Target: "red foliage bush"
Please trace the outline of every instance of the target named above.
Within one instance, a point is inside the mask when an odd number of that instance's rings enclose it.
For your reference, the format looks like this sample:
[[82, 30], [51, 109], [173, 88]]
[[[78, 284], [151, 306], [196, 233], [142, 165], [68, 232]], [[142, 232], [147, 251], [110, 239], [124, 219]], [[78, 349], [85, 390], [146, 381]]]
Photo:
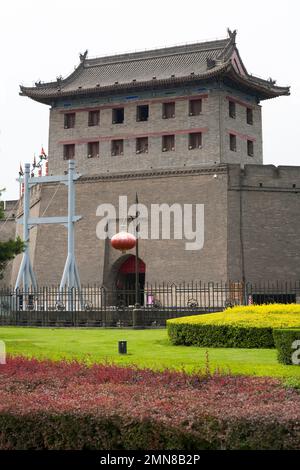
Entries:
[[7, 364], [0, 366], [0, 449], [26, 449], [30, 448], [69, 449], [93, 448], [102, 449], [198, 449], [206, 448], [229, 449], [291, 449], [300, 447], [300, 394], [295, 390], [284, 388], [277, 379], [199, 374], [190, 375], [173, 371], [157, 372], [107, 364], [88, 367], [76, 362], [58, 362], [30, 360], [23, 358], [9, 358]]

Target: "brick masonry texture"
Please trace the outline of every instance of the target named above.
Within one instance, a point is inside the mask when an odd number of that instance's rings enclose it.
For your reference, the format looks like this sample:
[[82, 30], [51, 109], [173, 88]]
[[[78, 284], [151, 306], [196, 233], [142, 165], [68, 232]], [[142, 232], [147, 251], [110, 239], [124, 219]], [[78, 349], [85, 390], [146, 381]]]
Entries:
[[[192, 90], [188, 96], [184, 96], [185, 90], [177, 90], [167, 98], [162, 94], [154, 99], [145, 99], [128, 102], [124, 96], [116, 97], [110, 108], [107, 103], [93, 107], [100, 110], [100, 122], [99, 126], [88, 127], [88, 112], [87, 103], [83, 102], [80, 106], [69, 105], [65, 112], [76, 111], [76, 117], [75, 128], [64, 129], [64, 109], [58, 107], [51, 109], [50, 116], [49, 147], [49, 169], [51, 174], [60, 174], [67, 170], [67, 162], [63, 160], [63, 143], [76, 143], [75, 154], [78, 170], [87, 174], [97, 174], [103, 172], [131, 171], [150, 168], [166, 168], [182, 166], [210, 165], [227, 162], [245, 164], [262, 163], [261, 110], [252, 97], [237, 92], [228, 88], [224, 89], [212, 88], [200, 94]], [[188, 132], [199, 128], [203, 130], [202, 149], [188, 150]], [[175, 151], [162, 152], [162, 137], [155, 135], [164, 132], [175, 134]], [[198, 116], [189, 116], [189, 99], [202, 95], [202, 113]], [[139, 104], [149, 102], [149, 120], [145, 122], [136, 122], [136, 108]], [[147, 154], [136, 154], [136, 137], [141, 135], [149, 136], [149, 148]], [[111, 140], [107, 136], [117, 139], [124, 139], [124, 155], [116, 156], [111, 156]], [[162, 101], [175, 101], [175, 118], [162, 119]], [[112, 107], [124, 105], [124, 124], [112, 124]], [[87, 141], [100, 141], [100, 157], [88, 158]], [[243, 104], [236, 103], [236, 120], [228, 117], [228, 96], [234, 97]], [[237, 152], [229, 151], [229, 134], [231, 130], [237, 133]], [[247, 135], [254, 140], [254, 157], [248, 157], [247, 152], [247, 139], [242, 137]], [[253, 109], [253, 126], [246, 123], [246, 108], [248, 103]]]
[[[241, 280], [252, 281], [282, 279], [295, 280], [300, 278], [299, 237], [300, 167], [263, 166], [261, 108], [253, 97], [216, 83], [201, 89], [176, 89], [166, 92], [147, 92], [129, 101], [127, 96], [113, 96], [93, 102], [87, 100], [62, 102], [50, 109], [49, 152], [49, 174], [63, 174], [69, 163], [63, 160], [63, 146], [67, 141], [76, 143], [75, 166], [82, 176], [76, 184], [76, 213], [84, 217], [76, 225], [76, 257], [82, 283], [112, 285], [122, 263], [132, 251], [124, 255], [112, 249], [109, 242], [96, 238], [96, 227], [101, 218], [96, 215], [97, 207], [103, 203], [111, 203], [117, 208], [119, 195], [128, 195], [128, 203], [134, 203], [136, 192], [139, 196], [139, 201], [149, 208], [151, 204], [204, 204], [205, 237], [203, 250], [185, 251], [185, 240], [140, 240], [140, 256], [146, 265], [146, 279], [149, 283], [202, 281]], [[30, 253], [39, 284], [59, 284], [67, 253], [67, 230], [62, 226], [39, 226], [31, 230]], [[43, 184], [32, 189], [31, 215], [59, 216], [67, 214], [67, 189], [65, 185]], [[188, 132], [202, 128], [202, 149], [188, 150]], [[198, 116], [189, 116], [189, 98], [202, 95], [202, 113]], [[161, 133], [175, 134], [175, 151], [162, 152]], [[149, 121], [136, 122], [136, 105], [149, 102]], [[149, 135], [148, 154], [136, 154], [135, 137]], [[175, 118], [162, 119], [162, 102], [175, 100]], [[111, 138], [124, 138], [124, 155], [111, 156]], [[124, 106], [125, 114], [124, 124], [112, 124], [112, 108], [116, 106]], [[87, 159], [87, 141], [100, 141], [100, 157]], [[88, 127], [88, 109], [100, 109], [100, 126]], [[76, 111], [76, 123], [74, 129], [64, 129], [64, 112]], [[20, 261], [19, 255], [6, 275], [6, 281], [15, 282]], [[228, 117], [228, 99], [236, 101], [236, 118]], [[229, 149], [229, 133], [236, 135], [237, 147], [235, 152]], [[254, 142], [254, 157], [247, 156], [247, 139]], [[246, 111], [248, 105], [253, 111], [253, 125], [247, 124]], [[14, 221], [8, 224], [4, 237], [13, 232]], [[18, 224], [17, 233], [21, 233], [22, 227]], [[19, 215], [23, 212], [20, 204]]]
[[[247, 281], [272, 280], [299, 280], [300, 274], [300, 257], [299, 244], [300, 222], [299, 218], [300, 196], [300, 167], [289, 167], [281, 166], [277, 168], [272, 165], [247, 166], [241, 174], [239, 168], [232, 169], [230, 173], [229, 191], [228, 220], [229, 235], [228, 240], [228, 251], [229, 255], [228, 274], [230, 278], [241, 278], [242, 270], [242, 258], [239, 232], [241, 232], [244, 258], [244, 276]], [[243, 190], [238, 189], [240, 183]]]
[[[298, 280], [300, 275], [300, 258], [298, 245], [300, 226], [298, 215], [300, 196], [300, 167], [280, 167], [256, 165], [248, 165], [242, 170], [239, 165], [227, 164], [201, 170], [186, 170], [186, 174], [168, 172], [147, 172], [116, 176], [112, 179], [102, 177], [86, 178], [76, 183], [77, 202], [75, 211], [84, 218], [76, 224], [76, 255], [82, 283], [95, 283], [110, 286], [115, 280], [118, 269], [131, 251], [124, 255], [112, 249], [109, 242], [97, 239], [96, 227], [101, 218], [96, 215], [98, 204], [109, 202], [117, 207], [119, 195], [127, 195], [129, 205], [134, 203], [136, 191], [140, 201], [148, 207], [153, 203], [204, 204], [205, 218], [205, 239], [203, 249], [198, 251], [185, 251], [185, 240], [141, 240], [140, 245], [140, 256], [146, 264], [146, 282], [179, 282], [195, 280], [212, 281], [245, 279], [252, 282], [263, 280]], [[31, 255], [39, 284], [57, 284], [60, 280], [67, 252], [67, 232], [63, 226], [41, 226], [32, 231]], [[65, 215], [67, 210], [67, 189], [61, 184], [45, 215]], [[34, 215], [43, 214], [56, 189], [56, 185], [40, 185], [40, 198], [31, 209]], [[12, 274], [12, 281], [17, 274], [18, 258]]]
[[[140, 240], [140, 256], [147, 265], [147, 281], [152, 282], [172, 281], [176, 282], [198, 278], [205, 273], [205, 277], [216, 280], [226, 275], [226, 196], [227, 178], [226, 172], [219, 175], [219, 180], [215, 181], [212, 174], [207, 175], [163, 177], [123, 180], [112, 182], [99, 181], [91, 182], [81, 182], [76, 184], [77, 196], [77, 214], [85, 216], [76, 226], [76, 255], [82, 283], [111, 283], [110, 272], [123, 256], [109, 246], [111, 244], [96, 238], [96, 226], [101, 219], [96, 216], [97, 206], [102, 203], [110, 203], [118, 207], [119, 195], [127, 195], [129, 205], [134, 203], [136, 190], [138, 192], [140, 202], [148, 206], [153, 203], [166, 203], [171, 205], [175, 203], [196, 203], [205, 204], [207, 211], [205, 225], [206, 240], [204, 249], [197, 252], [185, 251], [185, 240]], [[65, 227], [55, 226], [38, 227], [38, 239], [35, 250], [34, 261], [38, 282], [54, 284], [58, 283], [63, 269], [67, 248], [67, 233]], [[65, 214], [67, 209], [66, 200], [66, 189], [62, 186], [47, 212], [48, 216]], [[53, 186], [43, 186], [41, 197], [41, 212], [53, 195]], [[220, 223], [215, 226], [215, 217]]]

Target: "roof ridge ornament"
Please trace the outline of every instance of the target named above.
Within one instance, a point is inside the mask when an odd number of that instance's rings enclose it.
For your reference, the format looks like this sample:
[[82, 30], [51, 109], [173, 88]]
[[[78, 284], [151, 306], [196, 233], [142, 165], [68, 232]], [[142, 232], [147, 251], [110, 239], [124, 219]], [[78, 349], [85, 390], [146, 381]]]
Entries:
[[[81, 61], [72, 73], [63, 79], [58, 78], [54, 81], [37, 85], [33, 87], [21, 87], [21, 96], [27, 96], [39, 102], [51, 105], [63, 97], [98, 95], [100, 90], [108, 95], [118, 89], [130, 93], [139, 89], [152, 89], [154, 81], [158, 86], [165, 88], [174, 83], [184, 87], [197, 77], [197, 80], [204, 84], [207, 80], [211, 81], [225, 76], [230, 79], [235, 86], [258, 97], [262, 100], [289, 94], [289, 87], [282, 87], [276, 86], [265, 80], [249, 75], [243, 64], [234, 41], [236, 36], [236, 31], [228, 30], [229, 37], [208, 44], [204, 43], [195, 45], [187, 52], [182, 53], [182, 46], [178, 49], [173, 48], [169, 55], [165, 55], [163, 50], [158, 51], [154, 61], [149, 61], [147, 56], [139, 56], [139, 62], [134, 62], [134, 66], [128, 66], [127, 57], [117, 55], [106, 60], [100, 58], [96, 60], [87, 58], [87, 51], [80, 55]], [[243, 75], [239, 74], [234, 59], [240, 64]], [[126, 75], [121, 74], [120, 69], [126, 69]], [[155, 72], [152, 66], [155, 62]]]
[[216, 60], [210, 57], [207, 57], [206, 59], [207, 69], [210, 69], [215, 67], [216, 65]]
[[229, 28], [227, 28], [227, 32], [229, 37], [231, 41], [235, 44], [236, 41], [237, 29], [233, 30], [233, 31]]
[[88, 54], [88, 50], [84, 50], [86, 51], [82, 54], [80, 53], [79, 55], [80, 63], [84, 63], [84, 62], [86, 59]]

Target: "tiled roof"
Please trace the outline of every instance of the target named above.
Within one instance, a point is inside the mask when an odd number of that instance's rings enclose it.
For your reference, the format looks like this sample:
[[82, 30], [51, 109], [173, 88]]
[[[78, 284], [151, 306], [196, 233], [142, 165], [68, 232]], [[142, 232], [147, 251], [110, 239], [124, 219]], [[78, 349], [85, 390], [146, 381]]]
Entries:
[[119, 84], [129, 83], [133, 80], [144, 82], [150, 80], [154, 77], [157, 79], [169, 79], [173, 75], [176, 77], [183, 77], [192, 73], [197, 74], [204, 74], [207, 70], [207, 59], [210, 58], [215, 60], [221, 55], [229, 41], [220, 41], [212, 43], [200, 44], [175, 48], [165, 49], [161, 51], [153, 51], [142, 54], [139, 53], [101, 59], [87, 60], [79, 77], [73, 82], [69, 86], [81, 85], [87, 87], [91, 87], [98, 83], [102, 86], [113, 85], [117, 80]]
[[21, 87], [21, 94], [41, 102], [47, 103], [62, 96], [69, 96], [81, 94], [107, 92], [122, 89], [134, 89], [143, 86], [161, 86], [167, 84], [175, 84], [184, 81], [192, 81], [204, 79], [219, 75], [230, 68], [231, 62], [230, 58], [235, 48], [235, 33], [229, 32], [229, 38], [220, 40], [167, 48], [92, 59], [87, 59], [87, 53], [80, 55], [81, 62], [74, 72], [65, 79], [58, 79], [54, 82], [46, 83], [36, 83], [35, 88]]

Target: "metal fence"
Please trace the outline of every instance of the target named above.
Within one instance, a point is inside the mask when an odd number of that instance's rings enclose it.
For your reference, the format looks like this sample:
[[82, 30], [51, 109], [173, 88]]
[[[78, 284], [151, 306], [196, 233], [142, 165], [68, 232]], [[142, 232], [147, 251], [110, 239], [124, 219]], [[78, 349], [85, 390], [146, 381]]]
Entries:
[[[84, 286], [80, 289], [60, 290], [57, 286], [25, 290], [6, 288], [0, 290], [0, 324], [6, 324], [84, 326], [133, 326], [133, 312], [135, 301], [135, 291], [131, 289], [111, 289], [101, 286]], [[229, 306], [269, 303], [300, 303], [300, 281], [294, 282], [274, 282], [254, 283], [232, 282], [225, 283], [201, 282], [182, 283], [177, 285], [164, 283], [151, 285], [147, 284], [140, 289], [140, 298], [141, 310], [145, 326], [163, 326], [167, 319], [192, 314], [200, 314], [219, 311]]]

